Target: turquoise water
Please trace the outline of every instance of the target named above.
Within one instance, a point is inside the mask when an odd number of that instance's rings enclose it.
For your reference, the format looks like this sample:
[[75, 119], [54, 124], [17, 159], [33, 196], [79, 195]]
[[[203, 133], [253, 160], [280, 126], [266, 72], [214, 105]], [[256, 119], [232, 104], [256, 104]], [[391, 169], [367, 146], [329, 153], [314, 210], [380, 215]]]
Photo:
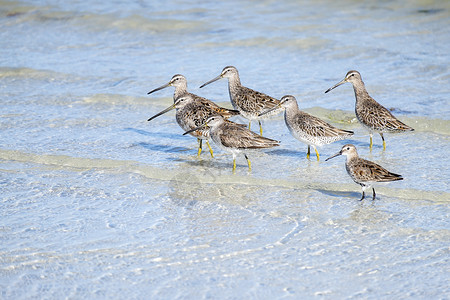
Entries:
[[[282, 298], [449, 299], [448, 269], [450, 249], [449, 196], [450, 88], [450, 4], [444, 1], [387, 1], [379, 3], [362, 3], [350, 1], [284, 1], [227, 1], [216, 3], [192, 1], [113, 2], [51, 1], [0, 1], [0, 130], [0, 188], [2, 192], [0, 223], [0, 299], [71, 298], [108, 299], [237, 298], [277, 299]], [[169, 81], [173, 74], [182, 73], [188, 80], [188, 90], [231, 108], [225, 79], [199, 89], [201, 84], [214, 77], [228, 64], [239, 69], [242, 84], [278, 98], [286, 94], [295, 95], [301, 108], [341, 128], [355, 131], [355, 137], [320, 148], [321, 162], [306, 159], [306, 147], [290, 135], [281, 115], [263, 122], [264, 135], [281, 141], [280, 148], [249, 152], [253, 170], [249, 173], [244, 157], [238, 157], [236, 174], [231, 173], [232, 157], [213, 145], [216, 156], [213, 160], [206, 151], [197, 159], [197, 140], [184, 135], [171, 112], [147, 123], [146, 119], [172, 104], [172, 87], [148, 96], [147, 92]], [[383, 151], [379, 136], [374, 137], [374, 150], [368, 151], [369, 136], [354, 118], [354, 93], [349, 83], [324, 95], [324, 91], [342, 79], [351, 68], [360, 71], [370, 94], [416, 131], [410, 133], [386, 135], [387, 149]], [[349, 142], [356, 145], [360, 155], [404, 176], [405, 180], [376, 187], [378, 200], [359, 202], [360, 188], [346, 175], [343, 157], [323, 161]], [[239, 117], [233, 121], [247, 123]]]

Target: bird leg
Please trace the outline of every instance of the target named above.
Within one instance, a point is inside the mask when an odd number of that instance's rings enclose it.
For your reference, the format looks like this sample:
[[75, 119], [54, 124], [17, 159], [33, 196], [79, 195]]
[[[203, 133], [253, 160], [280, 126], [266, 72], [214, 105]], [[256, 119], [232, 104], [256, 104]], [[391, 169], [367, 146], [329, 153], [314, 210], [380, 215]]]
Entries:
[[362, 201], [365, 197], [365, 192], [363, 189], [362, 194], [362, 198], [358, 201]]
[[362, 188], [362, 198], [358, 201], [362, 201], [365, 197], [365, 192], [366, 186], [364, 184], [360, 184]]
[[307, 158], [308, 160], [310, 157], [310, 147], [308, 144]]
[[249, 121], [248, 129], [251, 130], [251, 121]]
[[263, 134], [262, 125], [260, 120], [258, 120], [259, 125], [260, 129], [260, 134], [262, 137]]
[[199, 147], [198, 148], [198, 156], [199, 158], [202, 151], [202, 139], [200, 139], [198, 138]]
[[210, 153], [212, 158], [214, 158], [213, 153], [213, 151], [208, 140], [206, 142], [209, 148]]
[[370, 137], [370, 147], [369, 145], [370, 151], [372, 151], [373, 142], [372, 138], [373, 136], [371, 132]]
[[386, 143], [384, 138], [383, 133], [379, 133], [382, 139], [383, 143], [383, 150], [386, 150]]
[[249, 169], [250, 172], [251, 170], [251, 163], [246, 154], [244, 154], [245, 157], [247, 161]]
[[319, 154], [316, 148], [317, 147], [314, 147], [315, 153], [316, 151], [317, 161], [319, 161]]
[[373, 199], [371, 200], [375, 200], [376, 195], [375, 190], [372, 186], [373, 194]]

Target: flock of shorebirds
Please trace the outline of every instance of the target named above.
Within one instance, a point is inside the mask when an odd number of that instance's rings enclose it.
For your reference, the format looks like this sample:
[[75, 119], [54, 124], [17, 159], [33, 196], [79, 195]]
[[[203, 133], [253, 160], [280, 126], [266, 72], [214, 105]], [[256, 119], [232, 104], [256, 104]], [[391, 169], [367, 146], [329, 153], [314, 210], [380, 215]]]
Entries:
[[[234, 110], [222, 107], [207, 99], [188, 92], [186, 78], [181, 74], [174, 75], [168, 83], [149, 92], [149, 94], [170, 86], [175, 87], [173, 105], [148, 119], [149, 121], [171, 110], [176, 108], [176, 119], [180, 127], [185, 131], [184, 135], [189, 134], [198, 139], [198, 157], [201, 153], [203, 139], [207, 144], [212, 158], [213, 151], [209, 143], [210, 139], [219, 147], [233, 154], [233, 173], [236, 168], [236, 157], [238, 153], [243, 152], [251, 171], [251, 163], [244, 150], [251, 149], [271, 148], [279, 145], [279, 141], [263, 137], [261, 120], [284, 111], [285, 123], [291, 133], [296, 139], [308, 145], [307, 157], [310, 158], [310, 146], [314, 148], [318, 161], [320, 156], [316, 147], [349, 138], [353, 135], [352, 131], [339, 129], [316, 117], [300, 110], [296, 98], [291, 95], [284, 96], [279, 100], [262, 93], [243, 86], [240, 81], [238, 70], [232, 66], [226, 66], [218, 76], [200, 86], [201, 88], [222, 78], [227, 78], [230, 99]], [[383, 133], [390, 132], [401, 132], [415, 130], [400, 121], [387, 109], [377, 102], [368, 94], [359, 72], [352, 70], [347, 73], [344, 79], [324, 92], [326, 93], [349, 81], [353, 86], [356, 99], [355, 113], [358, 120], [369, 132], [370, 138], [370, 150], [373, 145], [372, 138], [374, 133], [379, 133], [382, 139], [384, 150], [386, 145]], [[346, 170], [353, 180], [362, 187], [362, 201], [364, 198], [366, 189], [372, 187], [374, 200], [376, 195], [373, 183], [394, 181], [403, 179], [400, 175], [390, 172], [376, 163], [360, 158], [354, 145], [348, 143], [337, 153], [325, 160], [341, 155], [346, 155]], [[229, 117], [240, 115], [249, 120], [248, 126], [230, 121]], [[259, 124], [260, 135], [250, 130], [251, 122], [257, 120]]]

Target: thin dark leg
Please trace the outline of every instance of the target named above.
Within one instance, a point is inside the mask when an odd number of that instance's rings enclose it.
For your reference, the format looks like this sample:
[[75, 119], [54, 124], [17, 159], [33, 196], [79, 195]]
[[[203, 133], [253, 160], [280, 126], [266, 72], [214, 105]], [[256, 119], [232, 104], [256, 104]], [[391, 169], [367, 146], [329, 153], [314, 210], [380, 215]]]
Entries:
[[376, 195], [375, 190], [372, 186], [373, 194], [373, 200], [375, 200]]
[[365, 193], [363, 190], [362, 194], [362, 198], [358, 201], [362, 201], [365, 197]]

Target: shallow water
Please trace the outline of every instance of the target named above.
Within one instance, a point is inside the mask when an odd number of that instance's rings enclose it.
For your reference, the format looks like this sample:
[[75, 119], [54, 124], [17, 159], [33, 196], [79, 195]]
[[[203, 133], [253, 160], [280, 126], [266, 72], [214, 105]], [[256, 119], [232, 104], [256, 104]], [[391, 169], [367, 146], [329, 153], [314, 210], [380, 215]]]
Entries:
[[[450, 113], [449, 96], [450, 1], [393, 1], [378, 3], [358, 3], [351, 1], [226, 1], [217, 3], [190, 1], [112, 2], [56, 1], [0, 1], [0, 89], [2, 96], [0, 111], [1, 222], [0, 227], [0, 299], [66, 298], [303, 298], [388, 298], [449, 299], [448, 274], [450, 246], [449, 171]], [[355, 137], [320, 148], [321, 162], [306, 159], [306, 147], [290, 135], [280, 115], [263, 122], [264, 135], [281, 141], [281, 147], [249, 153], [253, 171], [248, 172], [245, 159], [239, 156], [237, 174], [231, 174], [231, 156], [213, 145], [216, 157], [211, 159], [207, 150], [197, 159], [197, 140], [183, 135], [171, 112], [147, 123], [146, 119], [172, 104], [172, 87], [149, 96], [145, 93], [169, 81], [176, 72], [187, 76], [189, 90], [230, 108], [225, 79], [199, 89], [201, 84], [218, 75], [225, 65], [237, 66], [243, 84], [278, 98], [293, 93], [303, 109], [339, 127], [355, 131]], [[325, 90], [342, 79], [349, 69], [359, 70], [370, 94], [416, 131], [411, 133], [386, 135], [387, 150], [383, 152], [380, 137], [374, 137], [374, 151], [368, 149], [369, 136], [355, 120], [353, 91], [349, 83], [324, 95]], [[344, 157], [323, 161], [347, 142], [357, 145], [360, 155], [403, 175], [403, 181], [377, 186], [377, 200], [360, 202], [360, 189], [345, 173]], [[233, 120], [246, 123], [241, 117]]]

